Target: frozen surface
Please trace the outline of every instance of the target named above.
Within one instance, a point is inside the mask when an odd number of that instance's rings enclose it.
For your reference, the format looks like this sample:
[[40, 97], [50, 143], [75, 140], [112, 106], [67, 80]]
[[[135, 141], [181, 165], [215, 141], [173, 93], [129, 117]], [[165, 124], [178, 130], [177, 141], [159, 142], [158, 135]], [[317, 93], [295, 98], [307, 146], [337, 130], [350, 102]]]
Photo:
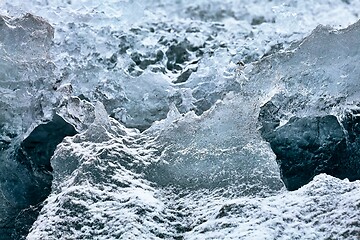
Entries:
[[347, 178], [355, 180], [360, 178], [359, 162], [357, 152], [359, 141], [358, 131], [354, 125], [358, 125], [359, 87], [359, 70], [357, 66], [360, 59], [357, 40], [360, 36], [360, 26], [358, 22], [345, 29], [336, 31], [322, 26], [317, 27], [311, 34], [302, 41], [294, 45], [292, 50], [266, 59], [255, 66], [248, 88], [244, 88], [244, 92], [249, 91], [248, 94], [263, 90], [258, 88], [260, 81], [268, 80], [262, 85], [267, 88], [264, 94], [271, 99], [263, 107], [261, 119], [263, 137], [269, 141], [280, 165], [285, 183], [289, 189], [295, 189], [310, 181], [314, 176], [321, 172], [327, 173], [340, 178]]
[[42, 19], [29, 14], [19, 19], [10, 19], [4, 16], [0, 16], [1, 26], [0, 49], [1, 53], [0, 58], [1, 69], [0, 90], [2, 95], [0, 108], [2, 113], [1, 116], [1, 142], [5, 144], [12, 138], [26, 132], [32, 125], [35, 121], [39, 121], [42, 117], [47, 118], [51, 117], [48, 111], [52, 109], [51, 96], [46, 95], [51, 89], [51, 82], [54, 82], [53, 75], [54, 66], [49, 57], [50, 53], [49, 51], [54, 32], [49, 23]]
[[52, 176], [50, 172], [51, 168], [49, 160], [57, 145], [61, 142], [63, 137], [76, 134], [72, 131], [72, 126], [52, 114], [55, 101], [52, 85], [55, 82], [53, 72], [55, 66], [50, 60], [50, 48], [54, 32], [53, 28], [42, 18], [28, 14], [18, 19], [13, 19], [0, 15], [0, 96], [0, 185], [0, 234], [3, 239], [7, 239], [11, 235], [15, 239], [26, 233], [28, 229], [36, 218], [39, 208], [38, 204], [42, 202], [50, 192]]
[[[359, 90], [359, 23], [360, 1], [318, 1], [187, 1], [153, 0], [149, 1], [35, 0], [2, 0], [0, 4], [0, 67], [0, 151], [0, 182], [1, 230], [3, 239], [297, 239], [356, 239], [360, 238], [359, 211], [359, 181], [348, 182], [359, 178], [359, 158], [357, 153], [360, 147], [358, 124]], [[340, 165], [352, 171], [338, 171]], [[293, 188], [289, 179], [295, 179]]]
[[[236, 96], [228, 96], [223, 102], [219, 102], [207, 112], [200, 117], [190, 113], [182, 117], [178, 115], [176, 120], [176, 112], [171, 112], [166, 120], [158, 123], [144, 133], [147, 135], [157, 135], [155, 142], [162, 152], [160, 156], [155, 163], [148, 167], [146, 175], [161, 186], [172, 185], [187, 189], [196, 189], [203, 188], [221, 191], [231, 195], [266, 195], [280, 190], [284, 186], [280, 180], [275, 158], [269, 146], [254, 129], [256, 129], [256, 113], [246, 105], [239, 105], [240, 98]], [[167, 121], [172, 121], [171, 125], [166, 128]], [[155, 132], [161, 128], [159, 135]]]
[[[52, 52], [52, 59], [57, 66], [56, 73], [56, 87], [66, 84], [72, 84], [73, 95], [82, 95], [88, 99], [102, 101], [108, 112], [128, 127], [136, 127], [143, 130], [149, 127], [153, 121], [163, 119], [168, 111], [170, 103], [174, 102], [182, 113], [192, 110], [199, 114], [208, 109], [228, 91], [240, 91], [233, 79], [238, 72], [236, 63], [240, 60], [247, 63], [257, 60], [263, 56], [287, 47], [292, 41], [300, 40], [307, 35], [319, 24], [330, 25], [336, 27], [345, 26], [356, 21], [360, 3], [356, 1], [308, 1], [304, 3], [300, 1], [249, 1], [245, 4], [238, 1], [169, 1], [165, 0], [139, 1], [76, 1], [54, 0], [40, 1], [30, 0], [26, 2], [15, 0], [1, 2], [3, 14], [20, 15], [25, 11], [44, 17], [55, 27], [55, 37]], [[132, 78], [143, 74], [149, 74], [138, 79], [151, 88], [146, 94], [133, 94], [134, 86]], [[164, 84], [158, 86], [154, 78], [176, 84], [171, 87]], [[147, 72], [153, 72], [161, 74], [154, 76]], [[140, 104], [143, 100], [148, 104]]]
[[358, 219], [359, 209], [359, 182], [353, 182], [343, 181], [324, 174], [316, 176], [312, 182], [296, 191], [284, 193], [279, 195], [263, 199], [259, 198], [243, 198], [219, 203], [207, 217], [207, 221], [195, 227], [192, 231], [185, 235], [185, 239], [358, 239], [360, 232]]

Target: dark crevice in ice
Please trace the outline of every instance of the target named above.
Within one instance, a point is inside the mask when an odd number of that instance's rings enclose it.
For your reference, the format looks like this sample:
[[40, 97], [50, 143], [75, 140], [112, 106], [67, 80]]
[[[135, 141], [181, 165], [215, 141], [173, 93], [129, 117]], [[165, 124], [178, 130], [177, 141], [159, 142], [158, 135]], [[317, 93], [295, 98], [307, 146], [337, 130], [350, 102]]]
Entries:
[[[132, 62], [127, 69], [128, 73], [133, 76], [140, 76], [143, 72], [145, 70], [149, 68], [152, 72], [160, 72], [164, 74], [169, 73], [175, 74], [177, 76], [173, 82], [176, 83], [181, 83], [186, 82], [192, 73], [197, 71], [198, 62], [203, 56], [206, 51], [206, 44], [210, 44], [208, 42], [204, 43], [198, 47], [185, 38], [181, 41], [167, 37], [165, 32], [160, 38], [158, 42], [162, 49], [157, 49], [150, 51], [133, 51], [131, 48], [131, 42], [134, 41], [133, 37], [128, 37], [123, 35], [119, 38], [120, 42], [118, 46], [119, 48], [118, 55], [129, 54]], [[113, 65], [117, 62], [110, 59], [106, 65]], [[148, 34], [153, 35], [153, 32], [145, 32], [142, 34]], [[116, 55], [113, 59], [117, 59]]]
[[321, 173], [325, 173], [342, 179], [347, 178], [351, 181], [360, 180], [360, 154], [358, 153], [360, 148], [360, 129], [359, 127], [360, 119], [354, 111], [349, 111], [343, 118], [341, 124], [334, 115], [302, 117], [304, 118], [293, 117], [284, 125], [280, 127], [280, 116], [279, 109], [271, 102], [267, 102], [261, 109], [259, 119], [262, 124], [261, 133], [264, 139], [270, 143], [272, 149], [276, 155], [282, 178], [288, 190], [295, 190], [310, 182], [315, 176]]
[[[58, 144], [67, 136], [72, 136], [77, 133], [72, 125], [66, 122], [56, 114], [50, 122], [37, 126], [26, 139], [22, 141], [20, 145], [11, 156], [17, 161], [16, 170], [13, 169], [15, 176], [12, 180], [12, 184], [2, 184], [2, 192], [15, 202], [10, 203], [8, 214], [5, 218], [7, 222], [2, 222], [0, 233], [3, 239], [22, 239], [28, 232], [33, 223], [36, 219], [44, 201], [51, 192], [52, 176], [52, 169], [50, 160]], [[21, 170], [21, 174], [16, 172]]]

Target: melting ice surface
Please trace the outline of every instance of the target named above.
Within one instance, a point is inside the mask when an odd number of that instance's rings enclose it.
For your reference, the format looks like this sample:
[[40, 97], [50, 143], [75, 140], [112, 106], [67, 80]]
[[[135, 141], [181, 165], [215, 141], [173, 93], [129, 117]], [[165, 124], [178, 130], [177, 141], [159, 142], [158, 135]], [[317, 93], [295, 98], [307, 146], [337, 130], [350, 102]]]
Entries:
[[[359, 239], [360, 191], [359, 181], [360, 175], [358, 113], [359, 101], [358, 66], [360, 55], [358, 43], [360, 27], [356, 22], [360, 9], [360, 1], [246, 1], [169, 1], [165, 0], [139, 1], [70, 1], [56, 0], [1, 1], [0, 43], [0, 111], [1, 176], [0, 181], [1, 239], [318, 239]], [[320, 24], [333, 27], [316, 27]]]

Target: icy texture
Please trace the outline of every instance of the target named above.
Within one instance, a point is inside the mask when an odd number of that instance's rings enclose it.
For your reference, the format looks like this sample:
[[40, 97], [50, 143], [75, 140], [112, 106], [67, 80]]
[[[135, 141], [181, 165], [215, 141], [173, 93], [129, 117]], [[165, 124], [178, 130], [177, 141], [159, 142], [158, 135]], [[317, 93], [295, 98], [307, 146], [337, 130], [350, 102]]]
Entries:
[[359, 181], [351, 183], [345, 180], [340, 180], [321, 173], [311, 183], [294, 192], [290, 192], [267, 198], [246, 198], [238, 199], [219, 204], [207, 217], [208, 221], [197, 226], [189, 233], [185, 235], [185, 239], [301, 239], [358, 239], [360, 235], [360, 228], [358, 220], [359, 210]]
[[73, 127], [68, 124], [62, 119], [52, 115], [55, 98], [52, 87], [55, 81], [52, 73], [54, 66], [49, 59], [49, 52], [54, 32], [53, 28], [44, 19], [29, 14], [17, 19], [0, 16], [0, 113], [0, 202], [0, 234], [3, 239], [13, 238], [17, 239], [26, 234], [35, 219], [40, 208], [40, 204], [50, 192], [52, 178], [51, 173], [50, 159], [56, 147], [66, 135], [74, 135]]
[[[100, 1], [30, 0], [26, 2], [16, 0], [1, 2], [3, 11], [12, 14], [19, 14], [25, 11], [44, 17], [55, 27], [55, 39], [52, 54], [54, 62], [59, 68], [56, 76], [58, 85], [71, 84], [73, 88], [73, 95], [81, 95], [92, 101], [98, 100], [103, 102], [108, 112], [128, 127], [136, 127], [143, 130], [149, 127], [153, 121], [164, 119], [173, 101], [182, 113], [192, 110], [199, 114], [208, 109], [229, 90], [238, 91], [233, 79], [238, 72], [236, 63], [241, 60], [247, 63], [260, 59], [263, 55], [270, 54], [286, 47], [295, 40], [300, 40], [319, 24], [330, 24], [337, 27], [355, 22], [360, 11], [360, 1], [294, 1], [262, 1], [252, 0], [245, 3], [231, 0], [223, 1], [155, 0], [147, 1]], [[133, 93], [133, 87], [127, 90], [126, 85], [137, 81], [135, 77], [150, 71], [161, 75], [141, 77], [139, 81], [145, 81], [146, 85], [158, 78], [177, 84], [170, 89], [166, 84], [154, 90], [160, 94], [152, 95], [154, 86], [150, 86], [149, 96]], [[141, 104], [144, 99], [150, 104]]]
[[[320, 119], [325, 116], [335, 116], [345, 132], [336, 135], [335, 141], [325, 141], [334, 153], [332, 144], [345, 137], [351, 153], [359, 149], [357, 133], [358, 57], [359, 23], [339, 32], [321, 26], [309, 34], [319, 24], [345, 27], [357, 20], [360, 9], [360, 1], [253, 1], [242, 2], [229, 0], [221, 1], [160, 0], [142, 1], [85, 0], [77, 1], [54, 0], [0, 1], [1, 12], [5, 15], [20, 15], [27, 12], [44, 17], [56, 30], [51, 49], [52, 28], [40, 18], [27, 15], [19, 19], [3, 18], [4, 39], [1, 48], [4, 53], [1, 57], [3, 90], [1, 123], [5, 124], [1, 131], [4, 171], [19, 173], [26, 184], [6, 185], [5, 190], [15, 189], [13, 196], [21, 196], [1, 203], [10, 205], [19, 199], [28, 205], [31, 199], [24, 194], [32, 179], [40, 168], [46, 166], [49, 179], [53, 176], [52, 189], [27, 238], [32, 239], [222, 239], [230, 238], [251, 239], [356, 239], [359, 235], [358, 213], [359, 183], [321, 175], [297, 191], [288, 192], [284, 189], [276, 160], [280, 160], [271, 140], [261, 135], [265, 122], [258, 118], [265, 103], [272, 104], [279, 110], [267, 112], [265, 117], [270, 131], [291, 129], [288, 124], [297, 119]], [[22, 238], [42, 205], [37, 203], [35, 214], [19, 213], [18, 223], [26, 229], [11, 238]], [[29, 151], [30, 169], [8, 157], [17, 146]], [[45, 143], [48, 135], [53, 144], [48, 148], [29, 149], [36, 142]], [[48, 193], [48, 185], [37, 184], [46, 191], [39, 191], [40, 202]], [[77, 131], [77, 135], [67, 138], [52, 152], [58, 142]], [[70, 131], [64, 135], [55, 126], [62, 126]], [[51, 154], [52, 176], [48, 158]], [[13, 179], [4, 173], [4, 180]], [[46, 152], [46, 158], [37, 157]]]
[[202, 189], [160, 188], [145, 179], [139, 171], [148, 164], [157, 150], [151, 147], [143, 148], [144, 140], [137, 132], [132, 132], [110, 119], [110, 127], [99, 123], [92, 125], [87, 132], [65, 140], [58, 148], [52, 160], [54, 169], [54, 181], [53, 190], [27, 239], [60, 239], [77, 238], [90, 239], [94, 238], [111, 239], [159, 239], [163, 238], [210, 239], [234, 238], [239, 239], [292, 239], [296, 238], [323, 239], [355, 239], [360, 233], [357, 217], [359, 213], [359, 181], [352, 183], [325, 175], [320, 175], [308, 185], [294, 192], [287, 192], [265, 198], [255, 197], [233, 198], [234, 193], [227, 191], [225, 195], [218, 191]]
[[[20, 146], [15, 147], [15, 153], [11, 155], [11, 150], [6, 151], [8, 158], [3, 160], [2, 173], [3, 180], [1, 183], [2, 194], [3, 198], [1, 202], [3, 209], [10, 208], [7, 214], [2, 215], [2, 219], [6, 219], [5, 227], [12, 232], [12, 238], [17, 239], [26, 234], [36, 218], [43, 202], [51, 192], [52, 178], [52, 168], [50, 163], [50, 159], [53, 154], [56, 147], [66, 136], [72, 136], [77, 133], [73, 126], [64, 121], [61, 117], [54, 115], [53, 119], [45, 124], [41, 124], [34, 129], [28, 137], [21, 142]], [[1, 235], [5, 238], [5, 234]], [[7, 167], [5, 164], [9, 164]]]
[[[299, 116], [333, 114], [339, 115], [343, 113], [345, 107], [355, 107], [358, 97], [358, 79], [359, 71], [356, 67], [359, 56], [359, 50], [357, 47], [357, 39], [360, 35], [359, 21], [345, 29], [336, 31], [323, 26], [316, 27], [312, 34], [299, 43], [293, 46], [294, 50], [278, 54], [276, 58], [269, 58], [256, 65], [251, 79], [254, 83], [249, 90], [249, 94], [256, 90], [268, 92], [267, 96], [272, 98], [271, 101], [276, 105], [281, 105], [281, 113], [284, 115], [282, 121], [288, 119], [293, 116]], [[264, 84], [264, 88], [258, 89], [257, 84], [265, 78], [269, 79]]]
[[[112, 239], [134, 239], [138, 236], [152, 236], [151, 231], [155, 225], [154, 218], [163, 211], [163, 204], [154, 197], [154, 189], [149, 182], [143, 179], [141, 175], [134, 170], [142, 165], [149, 153], [140, 147], [128, 146], [132, 142], [137, 141], [138, 133], [129, 131], [112, 120], [112, 124], [107, 126], [98, 122], [94, 122], [87, 131], [72, 138], [66, 139], [58, 148], [52, 160], [54, 171], [54, 180], [52, 193], [46, 201], [46, 205], [43, 209], [44, 214], [38, 218], [28, 239], [65, 239], [82, 238], [91, 239], [95, 238]], [[167, 232], [166, 228], [159, 225], [160, 231]]]
[[41, 204], [46, 198], [50, 194], [52, 181], [50, 159], [53, 154], [55, 149], [65, 136], [75, 135], [76, 133], [73, 127], [58, 116], [55, 115], [53, 119], [45, 124], [41, 124], [34, 129], [27, 138], [26, 138], [19, 144], [14, 143], [13, 146], [3, 150], [0, 154], [1, 159], [0, 168], [1, 177], [0, 186], [1, 191], [0, 204], [1, 213], [0, 222], [0, 233], [3, 239], [7, 239], [11, 236], [12, 239], [18, 239], [26, 233], [36, 218], [38, 213], [41, 208]]
[[46, 93], [52, 89], [54, 81], [52, 74], [54, 66], [49, 60], [49, 51], [54, 32], [53, 28], [44, 20], [29, 14], [19, 19], [10, 19], [4, 16], [0, 16], [1, 23], [0, 28], [1, 33], [0, 40], [0, 64], [1, 68], [0, 77], [0, 84], [1, 102], [0, 109], [1, 113], [0, 124], [0, 136], [1, 144], [6, 144], [14, 137], [27, 132], [33, 126], [35, 121], [39, 121], [43, 118], [52, 118], [49, 112], [52, 108], [51, 97]]
[[[217, 197], [226, 196], [230, 197], [247, 195], [256, 196], [265, 196], [280, 191], [282, 187], [274, 157], [267, 145], [257, 136], [259, 142], [249, 142], [253, 136], [246, 134], [250, 139], [228, 138], [230, 132], [229, 119], [218, 121], [220, 115], [226, 111], [230, 112], [233, 106], [217, 106], [216, 111], [208, 113], [214, 115], [195, 120], [191, 116], [178, 124], [178, 128], [189, 128], [199, 131], [189, 139], [188, 132], [181, 132], [174, 126], [163, 132], [159, 125], [166, 125], [166, 122], [161, 122], [143, 134], [125, 128], [114, 120], [102, 115], [105, 111], [102, 105], [94, 106], [95, 117], [94, 121], [85, 132], [72, 138], [67, 138], [58, 147], [52, 159], [54, 181], [51, 194], [46, 201], [41, 214], [27, 239], [55, 239], [60, 237], [67, 238], [89, 238], [98, 237], [102, 238], [143, 239], [166, 237], [180, 237], [190, 229], [194, 216], [179, 209], [176, 203], [165, 201], [163, 197], [170, 194], [176, 197], [177, 192], [187, 195], [206, 193]], [[181, 115], [175, 113], [166, 120], [170, 121]], [[214, 132], [205, 139], [203, 135], [209, 130]], [[221, 126], [221, 121], [228, 122], [226, 126]], [[240, 132], [233, 132], [234, 137]], [[239, 130], [245, 131], [240, 125]], [[219, 145], [219, 139], [224, 140]], [[155, 138], [151, 137], [160, 134]]]
[[[205, 188], [227, 192], [231, 195], [266, 195], [280, 190], [283, 185], [279, 179], [278, 168], [275, 162], [274, 156], [269, 147], [261, 138], [256, 129], [256, 116], [252, 108], [237, 103], [242, 100], [235, 96], [230, 96], [223, 101], [219, 102], [209, 111], [198, 117], [194, 114], [188, 114], [183, 118], [178, 113], [177, 120], [175, 113], [163, 122], [157, 124], [152, 127], [161, 131], [156, 140], [156, 145], [162, 149], [161, 155], [155, 164], [149, 167], [147, 175], [160, 186], [179, 186], [186, 189], [194, 189]], [[167, 125], [166, 121], [173, 121], [170, 126], [166, 128], [162, 125]], [[153, 133], [151, 127], [145, 134]]]
[[[292, 51], [278, 54], [274, 57], [266, 59], [255, 66], [249, 87], [245, 91], [253, 92], [258, 91], [271, 99], [266, 105], [272, 107], [264, 107], [264, 111], [260, 119], [263, 123], [263, 137], [270, 142], [279, 162], [282, 172], [282, 176], [289, 189], [295, 189], [310, 181], [318, 172], [324, 172], [342, 178], [347, 178], [355, 180], [360, 178], [359, 166], [360, 162], [356, 153], [359, 145], [358, 132], [354, 127], [357, 122], [357, 114], [359, 103], [359, 68], [357, 67], [360, 57], [357, 39], [360, 37], [360, 24], [358, 22], [343, 30], [336, 31], [320, 26], [314, 30], [310, 36], [294, 46]], [[262, 81], [266, 79], [265, 85], [267, 89], [258, 89], [259, 81]], [[307, 173], [301, 176], [299, 169], [308, 167]], [[319, 116], [324, 117], [315, 124], [312, 118]], [[330, 118], [335, 120], [330, 122]], [[298, 163], [301, 167], [297, 168]]]

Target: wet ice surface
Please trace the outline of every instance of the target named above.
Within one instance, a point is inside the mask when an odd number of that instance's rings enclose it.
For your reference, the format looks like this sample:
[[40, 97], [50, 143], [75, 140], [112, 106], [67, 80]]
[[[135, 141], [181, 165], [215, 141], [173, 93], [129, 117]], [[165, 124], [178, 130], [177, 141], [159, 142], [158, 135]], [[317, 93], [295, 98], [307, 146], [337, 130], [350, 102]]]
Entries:
[[[359, 235], [359, 181], [349, 182], [323, 174], [293, 193], [286, 191], [281, 178], [286, 182], [287, 172], [282, 166], [282, 150], [306, 146], [303, 150], [316, 156], [328, 150], [318, 146], [318, 140], [310, 141], [305, 130], [295, 145], [273, 145], [275, 141], [285, 142], [281, 130], [291, 129], [290, 118], [296, 117], [306, 122], [307, 117], [334, 115], [346, 130], [339, 138], [346, 139], [350, 153], [358, 150], [357, 123], [357, 100], [358, 24], [346, 30], [335, 32], [321, 26], [309, 35], [319, 24], [340, 28], [356, 22], [360, 6], [360, 1], [250, 1], [243, 3], [236, 1], [115, 1], [20, 1], [0, 1], [2, 15], [17, 16], [27, 12], [44, 17], [54, 28], [54, 41], [50, 49], [51, 28], [40, 20], [41, 31], [24, 27], [30, 41], [14, 47], [17, 38], [1, 39], [3, 74], [1, 91], [5, 93], [2, 98], [1, 146], [7, 169], [16, 172], [16, 166], [25, 167], [8, 155], [29, 136], [36, 136], [36, 126], [53, 121], [53, 116], [60, 117], [73, 127], [72, 133], [59, 145], [51, 159], [52, 173], [52, 190], [28, 235], [27, 239], [232, 239], [356, 239]], [[32, 223], [18, 221], [25, 230], [16, 229], [14, 239], [30, 228]], [[31, 15], [23, 20], [6, 20], [22, 22], [20, 26], [34, 25]], [[0, 185], [3, 193], [9, 189], [5, 176]], [[15, 176], [13, 182], [21, 189], [22, 175]], [[350, 166], [358, 166], [358, 156], [351, 157]], [[26, 190], [9, 194], [19, 194], [20, 199], [27, 199]], [[301, 161], [302, 151], [292, 154]], [[319, 134], [322, 140], [331, 145], [331, 141]], [[262, 109], [266, 109], [264, 118], [259, 118]], [[5, 196], [1, 206], [9, 205]], [[26, 161], [35, 162], [30, 154]], [[307, 36], [304, 41], [288, 47]], [[263, 106], [275, 106], [274, 111]], [[45, 187], [36, 181], [35, 186]], [[33, 186], [29, 179], [26, 184]]]
[[[237, 73], [237, 61], [248, 63], [258, 59], [264, 55], [286, 47], [292, 42], [301, 39], [319, 24], [337, 26], [345, 26], [355, 21], [359, 2], [353, 1], [350, 5], [340, 1], [310, 2], [306, 3], [269, 1], [258, 2], [253, 0], [246, 4], [235, 1], [196, 1], [148, 1], [144, 2], [132, 1], [110, 1], [104, 2], [90, 1], [72, 2], [56, 0], [53, 1], [31, 1], [26, 4], [21, 1], [2, 2], [7, 14], [21, 14], [24, 10], [45, 17], [55, 28], [55, 37], [52, 52], [52, 59], [58, 67], [56, 75], [58, 87], [69, 82], [73, 86], [73, 95], [82, 95], [91, 100], [99, 100], [103, 102], [109, 113], [128, 127], [136, 127], [143, 130], [151, 125], [152, 121], [164, 119], [172, 101], [176, 104], [180, 112], [194, 111], [199, 114], [208, 109], [228, 91], [240, 91], [233, 79]], [[146, 85], [147, 92], [141, 92], [132, 82], [134, 77], [142, 74], [146, 76], [137, 78], [140, 82], [139, 86]]]

